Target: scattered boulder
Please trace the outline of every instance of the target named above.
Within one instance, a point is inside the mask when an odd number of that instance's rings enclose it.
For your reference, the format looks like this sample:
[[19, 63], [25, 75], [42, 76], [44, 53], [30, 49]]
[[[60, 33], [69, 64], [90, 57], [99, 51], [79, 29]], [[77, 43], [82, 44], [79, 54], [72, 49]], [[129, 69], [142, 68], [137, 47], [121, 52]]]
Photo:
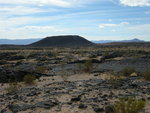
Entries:
[[19, 70], [13, 71], [15, 70], [7, 69], [0, 69], [0, 83], [14, 82], [18, 81], [22, 81], [25, 75], [30, 74], [30, 72]]
[[76, 102], [81, 100], [81, 97], [79, 96], [75, 97], [73, 97], [71, 98], [71, 102]]
[[50, 109], [51, 108], [55, 106], [56, 105], [58, 105], [58, 101], [54, 100], [50, 99], [52, 100], [42, 101], [37, 103], [33, 105], [31, 104], [25, 104], [21, 105], [13, 104], [8, 105], [8, 108], [14, 113], [20, 112], [21, 111], [25, 111], [29, 109], [40, 108]]
[[138, 75], [138, 74], [134, 72], [135, 73], [130, 74], [131, 77], [137, 77]]
[[88, 107], [84, 104], [79, 104], [79, 109], [84, 109]]
[[114, 112], [113, 107], [111, 106], [106, 106], [105, 109], [105, 113], [110, 113]]
[[51, 99], [50, 100], [39, 102], [36, 104], [36, 107], [42, 108], [49, 109], [59, 104], [57, 100]]
[[8, 108], [14, 113], [20, 112], [21, 111], [25, 111], [29, 109], [32, 109], [36, 107], [35, 105], [30, 105], [26, 104], [22, 105], [17, 105], [11, 104], [7, 106], [9, 107]]
[[103, 108], [95, 107], [93, 109], [96, 113], [100, 113], [104, 112], [104, 109]]
[[8, 112], [7, 109], [2, 109], [1, 111], [0, 109], [0, 113], [10, 113], [12, 112]]

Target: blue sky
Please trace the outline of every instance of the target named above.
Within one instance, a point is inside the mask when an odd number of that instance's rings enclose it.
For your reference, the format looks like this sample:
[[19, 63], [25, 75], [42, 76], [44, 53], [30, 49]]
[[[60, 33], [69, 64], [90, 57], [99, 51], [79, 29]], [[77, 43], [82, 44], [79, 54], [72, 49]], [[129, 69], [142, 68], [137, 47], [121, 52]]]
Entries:
[[47, 36], [60, 35], [79, 35], [84, 37], [90, 40], [126, 40], [130, 39], [137, 38], [144, 40], [150, 40], [150, 0], [0, 0], [0, 39], [12, 39], [43, 38]]

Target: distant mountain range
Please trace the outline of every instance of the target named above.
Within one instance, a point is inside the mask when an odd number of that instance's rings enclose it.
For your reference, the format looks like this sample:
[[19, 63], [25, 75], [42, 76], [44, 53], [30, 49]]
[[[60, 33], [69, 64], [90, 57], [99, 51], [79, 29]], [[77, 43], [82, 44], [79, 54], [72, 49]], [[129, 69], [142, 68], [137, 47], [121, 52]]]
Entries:
[[[39, 38], [35, 39], [17, 39], [13, 40], [9, 39], [0, 39], [0, 45], [4, 44], [8, 44], [9, 46], [9, 44], [14, 45], [26, 45], [31, 44], [38, 41], [42, 40], [42, 38]], [[100, 44], [105, 43], [120, 42], [144, 42], [144, 40], [140, 40], [135, 38], [136, 39], [128, 40], [101, 40], [97, 41], [95, 40], [91, 40], [91, 42], [99, 44], [98, 43]], [[56, 38], [56, 36], [52, 37], [55, 38]]]
[[27, 45], [40, 40], [41, 39], [17, 39], [13, 40], [9, 39], [0, 39], [0, 44], [3, 45], [1, 44], [6, 44], [10, 45], [8, 44], [13, 45]]
[[102, 43], [100, 44], [105, 43], [120, 42], [144, 42], [144, 40], [142, 40], [135, 38], [136, 39], [128, 40], [104, 40], [94, 41], [95, 40], [91, 41], [98, 44]]

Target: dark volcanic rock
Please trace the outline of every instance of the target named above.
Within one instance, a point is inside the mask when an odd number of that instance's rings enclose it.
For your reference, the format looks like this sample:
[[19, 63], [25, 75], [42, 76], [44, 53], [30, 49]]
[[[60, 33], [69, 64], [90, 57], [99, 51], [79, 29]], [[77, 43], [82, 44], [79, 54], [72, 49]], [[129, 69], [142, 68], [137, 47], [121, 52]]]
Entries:
[[54, 47], [78, 47], [91, 46], [95, 45], [95, 44], [87, 40], [82, 37], [75, 35], [68, 35], [64, 36], [59, 36], [47, 37], [37, 42], [31, 44], [28, 46], [43, 47], [51, 46]]
[[0, 54], [0, 59], [7, 60], [20, 60], [25, 58], [26, 57], [19, 55], [15, 55], [18, 53], [14, 52], [9, 52], [5, 53], [6, 52]]
[[50, 109], [51, 108], [55, 106], [56, 105], [58, 105], [58, 102], [55, 100], [49, 100], [45, 101], [39, 102], [33, 105], [34, 104], [21, 104], [23, 105], [12, 104], [8, 105], [8, 108], [14, 113], [20, 112], [21, 111], [25, 111], [29, 109], [40, 108]]
[[46, 100], [48, 101], [43, 101], [36, 104], [36, 107], [48, 109], [50, 109], [50, 108], [55, 106], [59, 104], [58, 103], [56, 100]]
[[12, 56], [8, 59], [11, 60], [20, 60], [25, 58], [26, 57], [19, 55], [21, 56]]
[[105, 109], [105, 113], [110, 113], [114, 112], [113, 107], [111, 106], [106, 106]]
[[10, 112], [5, 109], [1, 110], [0, 109], [0, 113], [12, 113]]
[[0, 54], [0, 59], [7, 60], [9, 60], [12, 56], [16, 54], [15, 52], [5, 52]]
[[82, 109], [84, 109], [88, 107], [84, 104], [79, 104], [79, 108]]
[[80, 101], [82, 99], [79, 97], [74, 97], [70, 99], [72, 100], [70, 101], [75, 102]]
[[104, 109], [103, 108], [95, 107], [93, 108], [96, 113], [100, 113], [104, 112]]
[[20, 111], [24, 111], [30, 109], [32, 109], [36, 107], [35, 105], [29, 105], [26, 104], [22, 105], [8, 105], [8, 108], [14, 113], [16, 113]]
[[[32, 74], [32, 72], [25, 71], [21, 70], [17, 70], [7, 69], [1, 68], [0, 71], [0, 83], [14, 82], [18, 81], [22, 81], [25, 75], [30, 74]], [[36, 74], [35, 74], [37, 78], [40, 77]]]
[[103, 60], [113, 58], [117, 57], [121, 57], [123, 53], [119, 52], [113, 52], [111, 53], [106, 54], [106, 52], [102, 57], [101, 59]]
[[125, 59], [114, 61], [116, 60], [112, 60], [106, 61], [104, 62], [99, 64], [97, 67], [97, 69], [101, 71], [106, 70], [113, 70], [115, 72], [119, 72], [123, 70], [124, 68], [128, 67], [132, 67], [137, 71], [135, 72], [141, 73], [147, 70], [149, 70], [150, 66], [150, 59], [138, 58], [125, 58]]

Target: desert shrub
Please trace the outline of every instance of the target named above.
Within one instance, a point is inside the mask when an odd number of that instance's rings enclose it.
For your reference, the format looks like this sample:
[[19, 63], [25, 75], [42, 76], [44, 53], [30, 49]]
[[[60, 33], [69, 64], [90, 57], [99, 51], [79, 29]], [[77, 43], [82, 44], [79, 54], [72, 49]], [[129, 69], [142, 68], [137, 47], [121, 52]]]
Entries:
[[41, 73], [46, 73], [44, 72], [48, 69], [46, 67], [42, 66], [37, 66], [35, 70], [36, 72]]
[[105, 51], [102, 56], [101, 60], [104, 60], [110, 57], [107, 56], [109, 56], [109, 52], [107, 51]]
[[74, 56], [72, 54], [69, 54], [65, 55], [65, 60], [64, 58], [65, 62], [69, 63], [70, 62], [71, 62]]
[[80, 63], [78, 63], [77, 67], [78, 65], [78, 71], [80, 72], [84, 71], [82, 69], [82, 64]]
[[20, 52], [20, 55], [24, 56], [24, 57], [27, 62], [29, 55], [30, 57], [31, 51], [27, 50], [26, 50], [24, 50]]
[[9, 83], [9, 85], [5, 90], [8, 92], [6, 93], [12, 94], [17, 92], [19, 87], [19, 86], [17, 82], [13, 82]]
[[112, 85], [111, 86], [111, 87], [116, 88], [121, 86], [122, 84], [123, 78], [122, 78], [118, 76], [119, 77], [113, 76], [115, 77], [110, 77], [108, 80], [108, 84]]
[[65, 83], [68, 79], [69, 75], [69, 73], [64, 71], [61, 73], [63, 73], [61, 77]]
[[148, 71], [143, 72], [143, 75], [144, 79], [150, 81], [150, 70]]
[[119, 101], [116, 101], [114, 105], [113, 110], [114, 112], [111, 113], [140, 113], [140, 111], [144, 109], [145, 105], [145, 101], [141, 99], [139, 100], [131, 98], [128, 98], [127, 100], [123, 98], [119, 99]]
[[35, 82], [36, 77], [33, 75], [27, 74], [26, 76], [25, 74], [23, 81], [25, 82], [23, 83], [30, 84], [34, 84]]
[[133, 67], [125, 67], [121, 72], [122, 75], [125, 76], [129, 76], [136, 71], [135, 70]]
[[91, 60], [87, 60], [86, 62], [85, 60], [84, 67], [84, 71], [90, 73], [92, 71], [93, 65]]
[[117, 57], [121, 57], [122, 55], [122, 53], [120, 51], [112, 52], [105, 51], [103, 55], [102, 60], [107, 59], [109, 59]]

